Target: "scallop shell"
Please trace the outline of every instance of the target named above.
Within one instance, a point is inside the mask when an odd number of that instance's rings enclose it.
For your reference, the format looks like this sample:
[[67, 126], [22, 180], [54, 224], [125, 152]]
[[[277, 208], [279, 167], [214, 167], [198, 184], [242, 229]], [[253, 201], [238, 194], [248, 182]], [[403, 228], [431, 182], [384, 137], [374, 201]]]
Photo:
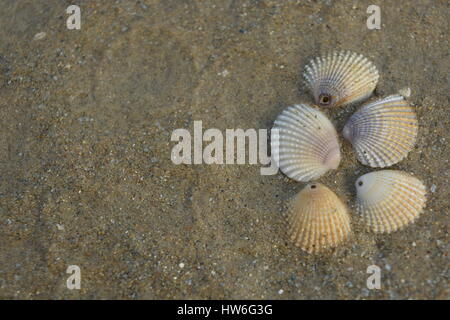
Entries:
[[365, 222], [372, 231], [379, 233], [389, 233], [399, 229], [413, 222], [420, 214], [425, 206], [426, 200], [426, 189], [421, 181], [408, 173], [396, 170], [380, 170], [382, 171], [373, 172], [366, 174], [358, 178], [355, 184], [357, 192], [357, 212], [362, 215]]
[[347, 239], [351, 233], [350, 218], [345, 204], [328, 188], [322, 184], [318, 183], [311, 183], [306, 186], [294, 197], [290, 203], [287, 217], [288, 229], [288, 235], [295, 245], [310, 253], [315, 253], [320, 252], [328, 248], [336, 247]]
[[376, 87], [379, 77], [376, 67], [366, 58], [359, 54], [347, 51], [329, 53], [328, 55], [312, 59], [303, 74], [307, 85], [313, 94], [316, 104], [323, 107], [336, 107], [356, 102], [368, 98]]
[[335, 128], [325, 115], [318, 110], [310, 106], [303, 104], [290, 106], [286, 109], [277, 117], [271, 132], [271, 143], [272, 157], [281, 171], [289, 177], [297, 181], [308, 181], [318, 178], [331, 169], [336, 169], [339, 165], [341, 157], [338, 139]]
[[374, 167], [384, 167], [392, 165], [402, 160], [412, 149], [415, 143], [418, 129], [418, 124], [415, 113], [405, 100], [403, 96], [399, 95], [392, 95], [385, 98], [366, 104], [354, 114], [350, 118], [344, 127], [343, 132], [344, 137], [351, 142], [359, 160], [362, 164]]

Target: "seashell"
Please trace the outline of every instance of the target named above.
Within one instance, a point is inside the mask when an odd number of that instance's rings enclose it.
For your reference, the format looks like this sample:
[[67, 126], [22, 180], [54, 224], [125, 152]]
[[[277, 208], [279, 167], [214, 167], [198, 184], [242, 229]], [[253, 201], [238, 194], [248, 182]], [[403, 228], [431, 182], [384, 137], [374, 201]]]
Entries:
[[347, 239], [351, 233], [350, 218], [345, 204], [328, 188], [322, 184], [318, 183], [311, 183], [306, 186], [294, 197], [290, 203], [287, 216], [288, 230], [288, 235], [295, 245], [310, 253], [315, 253], [320, 252], [328, 248], [336, 247]]
[[408, 87], [406, 87], [401, 89], [397, 92], [405, 98], [409, 98], [411, 95], [411, 89]]
[[272, 157], [281, 171], [289, 177], [297, 181], [308, 181], [318, 178], [331, 169], [336, 169], [339, 165], [341, 157], [339, 144], [336, 130], [328, 118], [318, 110], [310, 106], [303, 104], [291, 106], [284, 110], [276, 119], [271, 134], [271, 143]]
[[366, 58], [362, 55], [347, 51], [329, 53], [328, 55], [312, 59], [306, 69], [303, 75], [310, 90], [311, 90], [317, 105], [324, 107], [336, 107], [356, 102], [368, 98], [376, 87], [379, 77], [376, 67]]
[[355, 184], [357, 193], [357, 212], [362, 215], [365, 222], [372, 231], [379, 233], [389, 233], [399, 229], [413, 222], [420, 214], [425, 206], [426, 198], [426, 189], [421, 181], [408, 173], [396, 170], [380, 170], [382, 171], [373, 172], [366, 174], [358, 178]]
[[418, 129], [418, 124], [415, 113], [405, 100], [403, 96], [399, 95], [392, 95], [385, 98], [372, 102], [366, 104], [354, 114], [350, 118], [344, 127], [343, 132], [344, 137], [351, 142], [359, 160], [362, 164], [374, 167], [384, 167], [392, 165], [402, 160], [412, 149], [415, 143]]

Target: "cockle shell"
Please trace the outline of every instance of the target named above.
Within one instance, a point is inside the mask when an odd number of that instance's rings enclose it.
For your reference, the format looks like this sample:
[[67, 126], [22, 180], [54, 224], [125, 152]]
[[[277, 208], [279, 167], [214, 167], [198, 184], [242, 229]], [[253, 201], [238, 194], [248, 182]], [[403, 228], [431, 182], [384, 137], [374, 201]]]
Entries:
[[384, 167], [392, 165], [402, 160], [414, 146], [416, 139], [418, 128], [418, 124], [415, 113], [405, 100], [403, 96], [399, 95], [392, 95], [385, 98], [372, 102], [366, 104], [354, 114], [350, 118], [344, 127], [343, 132], [344, 137], [351, 142], [356, 153], [358, 159], [362, 164], [374, 167]]
[[327, 55], [313, 59], [310, 62], [306, 67], [306, 71], [303, 73], [307, 85], [313, 94], [316, 104], [323, 107], [336, 107], [356, 102], [368, 98], [376, 87], [379, 77], [376, 67], [366, 58], [362, 55], [347, 51], [333, 52]]
[[350, 218], [345, 204], [328, 188], [324, 185], [319, 183], [312, 183], [305, 186], [290, 202], [287, 216], [288, 230], [288, 235], [295, 245], [310, 253], [316, 253], [332, 247], [336, 247], [347, 239], [351, 233]]
[[382, 171], [373, 172], [366, 174], [358, 178], [355, 184], [357, 192], [357, 212], [362, 215], [365, 222], [372, 231], [379, 233], [389, 233], [399, 229], [413, 222], [420, 214], [425, 206], [426, 200], [426, 189], [421, 181], [408, 173], [396, 170], [380, 170]]
[[283, 173], [294, 180], [306, 182], [321, 176], [330, 169], [336, 169], [339, 165], [341, 157], [339, 144], [335, 128], [325, 115], [318, 110], [310, 106], [303, 104], [290, 106], [286, 109], [277, 117], [271, 132], [271, 143], [272, 157], [277, 165]]

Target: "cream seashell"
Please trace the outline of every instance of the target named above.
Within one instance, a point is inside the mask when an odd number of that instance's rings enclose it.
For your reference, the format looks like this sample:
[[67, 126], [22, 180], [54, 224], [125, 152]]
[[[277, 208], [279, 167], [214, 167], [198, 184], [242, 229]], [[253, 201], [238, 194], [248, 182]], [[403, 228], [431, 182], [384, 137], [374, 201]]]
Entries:
[[288, 235], [295, 245], [310, 253], [315, 253], [320, 252], [328, 248], [336, 247], [347, 239], [351, 233], [350, 217], [348, 213], [346, 205], [328, 188], [322, 184], [318, 183], [311, 183], [304, 187], [290, 202], [287, 217], [288, 231]]
[[354, 114], [350, 118], [344, 127], [343, 132], [344, 137], [351, 142], [356, 153], [358, 159], [362, 164], [374, 167], [384, 167], [392, 165], [402, 160], [412, 149], [415, 143], [418, 129], [418, 124], [415, 113], [405, 100], [403, 96], [399, 95], [392, 95], [385, 98], [372, 102], [366, 104]]
[[312, 59], [306, 67], [306, 71], [303, 73], [307, 85], [313, 94], [316, 104], [323, 107], [333, 107], [340, 106], [360, 101], [367, 98], [371, 95], [377, 84], [379, 77], [376, 67], [366, 58], [362, 55], [347, 51], [329, 53], [328, 55]]
[[400, 95], [401, 95], [405, 98], [409, 98], [411, 95], [411, 89], [408, 87], [404, 87], [406, 88], [403, 88], [398, 91]]
[[379, 233], [389, 233], [399, 229], [413, 222], [420, 214], [425, 206], [426, 200], [426, 189], [421, 181], [408, 173], [396, 170], [380, 170], [382, 171], [373, 172], [366, 174], [358, 178], [355, 184], [357, 193], [357, 212], [362, 215], [365, 222], [372, 231]]
[[318, 110], [310, 106], [303, 104], [288, 107], [277, 117], [271, 132], [271, 142], [272, 158], [284, 174], [297, 181], [308, 181], [318, 178], [331, 169], [336, 169], [339, 165], [341, 157], [339, 144], [335, 128], [325, 115]]

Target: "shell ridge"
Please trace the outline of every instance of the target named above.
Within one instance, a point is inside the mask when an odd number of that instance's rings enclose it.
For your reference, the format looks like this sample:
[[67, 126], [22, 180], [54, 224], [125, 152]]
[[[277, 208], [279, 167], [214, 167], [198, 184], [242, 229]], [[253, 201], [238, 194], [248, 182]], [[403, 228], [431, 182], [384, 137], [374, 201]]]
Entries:
[[408, 173], [396, 170], [382, 170], [362, 175], [357, 181], [365, 181], [370, 184], [362, 189], [357, 186], [357, 212], [361, 214], [368, 227], [375, 232], [392, 232], [400, 229], [414, 222], [421, 214], [426, 204], [426, 189], [423, 182]]
[[[366, 98], [372, 93], [376, 86], [379, 76], [378, 71], [371, 61], [359, 54], [349, 51], [337, 51], [310, 60], [310, 64], [305, 67], [304, 78], [317, 103], [323, 106], [338, 106], [356, 102]], [[330, 96], [332, 100], [322, 100], [322, 94], [326, 96]]]
[[413, 148], [417, 139], [418, 125], [417, 118], [415, 112], [406, 102], [402, 96], [398, 95], [392, 95], [387, 97], [365, 104], [354, 114], [350, 118], [344, 127], [344, 137], [351, 142], [360, 162], [373, 167], [385, 167], [402, 161]]
[[309, 253], [317, 253], [327, 249], [336, 247], [343, 242], [347, 238], [350, 231], [349, 217], [346, 206], [342, 202], [332, 191], [325, 186], [319, 183], [315, 183], [305, 186], [291, 201], [288, 210], [288, 217], [287, 219], [289, 236], [296, 246]]
[[273, 129], [277, 129], [279, 133], [279, 139], [271, 145], [273, 153], [276, 157], [276, 162], [281, 171], [289, 177], [298, 181], [308, 181], [319, 177], [324, 174], [329, 170], [334, 169], [338, 166], [340, 159], [340, 148], [337, 133], [332, 123], [325, 115], [315, 108], [304, 104], [287, 107], [275, 120]]

